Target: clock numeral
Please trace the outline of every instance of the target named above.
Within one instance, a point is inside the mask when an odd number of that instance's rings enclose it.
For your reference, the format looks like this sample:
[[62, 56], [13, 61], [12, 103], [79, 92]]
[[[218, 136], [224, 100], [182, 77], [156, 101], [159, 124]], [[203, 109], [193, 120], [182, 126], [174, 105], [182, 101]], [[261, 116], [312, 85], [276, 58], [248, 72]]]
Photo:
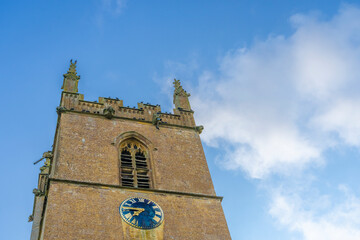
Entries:
[[132, 203], [136, 203], [136, 200], [132, 199], [128, 200]]
[[138, 221], [134, 218], [132, 218], [131, 223], [135, 225], [137, 225]]
[[154, 216], [153, 220], [156, 221], [157, 224], [160, 220], [161, 219], [157, 216]]
[[138, 202], [144, 202], [145, 200], [146, 199], [140, 198], [138, 198]]
[[123, 216], [128, 219], [129, 218], [132, 216], [131, 213], [128, 213]]
[[124, 206], [132, 206], [128, 203], [124, 203]]

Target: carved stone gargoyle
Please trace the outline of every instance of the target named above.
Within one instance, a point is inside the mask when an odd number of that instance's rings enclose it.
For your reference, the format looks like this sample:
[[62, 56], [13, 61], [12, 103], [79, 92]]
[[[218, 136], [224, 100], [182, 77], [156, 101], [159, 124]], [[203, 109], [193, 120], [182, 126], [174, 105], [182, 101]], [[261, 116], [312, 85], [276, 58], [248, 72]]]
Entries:
[[49, 152], [44, 152], [42, 156], [42, 158], [35, 162], [34, 161], [34, 165], [40, 162], [41, 160], [46, 159], [44, 164], [40, 169], [42, 173], [45, 169], [46, 169], [50, 167], [51, 161], [51, 160], [53, 157], [53, 155], [51, 151], [47, 151]]
[[33, 215], [30, 215], [28, 218], [28, 222], [32, 222], [33, 220]]
[[104, 116], [109, 119], [112, 119], [115, 114], [115, 110], [110, 106], [106, 108], [103, 110], [103, 112]]
[[195, 129], [195, 131], [199, 133], [200, 134], [201, 134], [204, 128], [201, 124], [200, 126], [196, 126]]
[[157, 113], [156, 113], [153, 115], [152, 124], [154, 124], [159, 131], [159, 128], [160, 130], [159, 125], [163, 123], [162, 119], [161, 118], [161, 113], [159, 112]]
[[66, 111], [67, 109], [66, 108], [62, 106], [58, 106], [56, 109], [57, 114], [61, 114], [61, 113]]
[[36, 196], [43, 196], [44, 194], [44, 192], [40, 191], [40, 190], [35, 188], [34, 190], [33, 188], [33, 194]]

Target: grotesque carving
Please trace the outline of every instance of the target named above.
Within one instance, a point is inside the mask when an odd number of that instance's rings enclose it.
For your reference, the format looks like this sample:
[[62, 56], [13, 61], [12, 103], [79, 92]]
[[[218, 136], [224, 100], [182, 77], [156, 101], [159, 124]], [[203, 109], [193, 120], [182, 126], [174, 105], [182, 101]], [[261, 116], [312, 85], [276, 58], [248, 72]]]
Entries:
[[34, 190], [33, 188], [33, 194], [36, 196], [43, 196], [44, 194], [44, 192], [40, 191], [40, 190], [35, 188]]
[[195, 129], [195, 131], [199, 133], [200, 134], [201, 134], [204, 128], [201, 124], [200, 126], [196, 126]]
[[47, 151], [49, 152], [44, 152], [42, 156], [42, 158], [35, 162], [34, 161], [34, 165], [40, 162], [41, 160], [46, 159], [44, 165], [40, 168], [41, 172], [45, 172], [43, 171], [49, 168], [51, 163], [51, 159], [53, 158], [53, 155], [51, 151]]
[[103, 110], [103, 112], [104, 116], [109, 119], [112, 119], [115, 113], [115, 110], [110, 106], [106, 108]]
[[162, 113], [158, 112], [154, 114], [153, 117], [152, 122], [156, 127], [159, 131], [159, 125], [163, 123], [163, 122], [161, 118], [161, 114]]
[[63, 112], [65, 112], [67, 109], [66, 108], [62, 106], [58, 106], [56, 109], [57, 113], [60, 114]]

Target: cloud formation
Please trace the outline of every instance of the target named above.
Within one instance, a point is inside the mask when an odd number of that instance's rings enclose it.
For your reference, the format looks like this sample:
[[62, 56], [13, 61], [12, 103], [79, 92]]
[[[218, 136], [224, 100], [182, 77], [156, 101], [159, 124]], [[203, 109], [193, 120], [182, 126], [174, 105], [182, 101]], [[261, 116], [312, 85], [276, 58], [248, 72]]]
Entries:
[[304, 240], [355, 240], [360, 239], [360, 200], [344, 186], [340, 186], [341, 195], [344, 196], [343, 200], [339, 203], [331, 202], [327, 196], [319, 196], [315, 202], [313, 197], [310, 201], [306, 202], [297, 195], [292, 195], [279, 193], [275, 195], [269, 212], [274, 217], [283, 225], [287, 226], [290, 230], [302, 233]]
[[287, 175], [311, 165], [323, 163], [323, 153], [331, 147], [343, 144], [360, 148], [360, 95], [360, 9], [349, 6], [341, 8], [338, 14], [326, 21], [311, 15], [295, 15], [290, 19], [295, 31], [289, 37], [273, 36], [265, 40], [254, 43], [250, 48], [238, 49], [230, 52], [222, 59], [218, 72], [204, 72], [199, 80], [199, 87], [193, 91], [192, 104], [196, 112], [196, 119], [212, 131], [204, 131], [202, 138], [208, 145], [225, 147], [228, 151], [222, 162], [227, 169], [241, 169], [253, 178], [264, 179], [273, 174]]
[[[203, 124], [205, 128], [201, 136], [206, 144], [220, 149], [218, 164], [230, 170], [243, 170], [250, 178], [262, 180], [256, 185], [269, 194], [269, 206], [268, 213], [281, 225], [286, 227], [296, 237], [306, 240], [360, 240], [360, 197], [342, 185], [339, 192], [332, 185], [336, 177], [330, 181], [326, 166], [329, 153], [351, 149], [360, 149], [360, 8], [348, 5], [341, 7], [338, 13], [331, 18], [326, 19], [319, 15], [307, 14], [295, 14], [290, 20], [294, 31], [288, 36], [270, 36], [266, 40], [254, 42], [250, 47], [232, 50], [220, 59], [219, 69], [204, 72], [195, 60], [187, 64], [168, 62], [165, 67], [168, 73], [158, 80], [167, 90], [163, 92], [170, 92], [172, 79], [178, 72], [183, 79], [193, 79], [198, 76], [197, 86], [189, 90], [192, 94], [191, 101], [197, 123]], [[189, 89], [189, 85], [184, 84], [185, 89]], [[345, 172], [346, 168], [337, 170]], [[339, 162], [345, 159], [334, 159]], [[348, 182], [349, 187], [354, 183]]]
[[[172, 76], [177, 72], [184, 78], [192, 79], [199, 71], [198, 86], [192, 89], [191, 103], [196, 115], [197, 122], [206, 126], [201, 138], [206, 144], [223, 150], [219, 163], [227, 169], [244, 171], [250, 178], [260, 179], [259, 185], [269, 193], [269, 214], [281, 225], [304, 240], [360, 240], [360, 198], [343, 186], [335, 191], [327, 179], [322, 179], [316, 166], [325, 166], [327, 153], [336, 149], [360, 149], [360, 9], [349, 5], [344, 7], [332, 18], [324, 20], [321, 16], [298, 14], [291, 17], [290, 21], [293, 27], [293, 33], [289, 36], [271, 36], [263, 41], [258, 41], [248, 48], [236, 49], [227, 53], [220, 61], [219, 70], [202, 71], [196, 61], [185, 64], [169, 62], [166, 66], [169, 73], [160, 80], [167, 89], [171, 87]], [[185, 90], [189, 88], [185, 81]]]

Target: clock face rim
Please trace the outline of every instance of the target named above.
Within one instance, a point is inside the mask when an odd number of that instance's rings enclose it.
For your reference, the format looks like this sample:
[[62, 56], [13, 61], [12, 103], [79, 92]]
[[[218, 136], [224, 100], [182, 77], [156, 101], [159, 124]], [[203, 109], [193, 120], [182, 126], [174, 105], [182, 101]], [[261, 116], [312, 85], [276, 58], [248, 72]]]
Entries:
[[[164, 214], [162, 209], [159, 204], [158, 204], [154, 201], [150, 199], [143, 197], [130, 197], [122, 201], [119, 207], [119, 212], [121, 216], [122, 219], [128, 224], [133, 227], [144, 230], [149, 230], [154, 229], [158, 227], [163, 223], [164, 219]], [[132, 223], [127, 219], [125, 217], [123, 213], [122, 208], [125, 203], [131, 199], [138, 199], [141, 198], [151, 202], [155, 204], [159, 209], [161, 213], [161, 219], [155, 226], [151, 227], [148, 228], [137, 225], [136, 225]]]

